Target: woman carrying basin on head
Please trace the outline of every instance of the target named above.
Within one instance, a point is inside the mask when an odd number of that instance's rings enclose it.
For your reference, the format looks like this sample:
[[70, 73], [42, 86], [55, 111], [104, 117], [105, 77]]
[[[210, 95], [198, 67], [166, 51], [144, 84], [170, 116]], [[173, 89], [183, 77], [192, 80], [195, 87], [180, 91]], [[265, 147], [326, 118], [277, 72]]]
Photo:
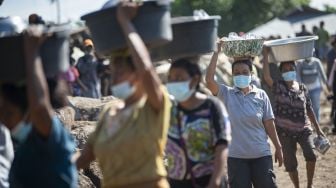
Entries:
[[228, 168], [228, 174], [230, 187], [239, 188], [249, 188], [253, 186], [258, 188], [269, 187], [267, 188], [276, 187], [275, 178], [273, 171], [272, 153], [267, 139], [270, 138], [275, 147], [275, 161], [278, 161], [280, 167], [282, 164], [282, 153], [281, 146], [275, 128], [274, 121], [274, 117], [270, 102], [268, 97], [264, 91], [251, 84], [251, 79], [252, 63], [250, 59], [236, 60], [232, 65], [232, 71], [234, 87], [229, 86], [216, 83], [214, 77], [218, 56], [221, 50], [222, 42], [218, 42], [218, 51], [214, 53], [207, 71], [206, 78], [207, 86], [213, 94], [223, 101], [227, 108], [231, 124], [232, 136], [232, 140], [229, 147]]
[[14, 159], [10, 171], [9, 177], [10, 187], [14, 188], [29, 187], [70, 188], [77, 188], [77, 173], [75, 165], [72, 161], [72, 157], [75, 150], [75, 143], [60, 121], [55, 115], [53, 109], [63, 107], [65, 94], [58, 91], [58, 80], [50, 79], [47, 80], [42, 68], [42, 64], [39, 52], [41, 46], [45, 40], [41, 30], [36, 27], [32, 27], [24, 34], [24, 45], [26, 74], [25, 83], [1, 83], [0, 88], [0, 121], [10, 130], [16, 149]]
[[112, 91], [115, 96], [123, 100], [125, 105], [118, 108], [108, 107], [102, 113], [95, 132], [91, 135], [81, 155], [77, 161], [78, 168], [85, 168], [92, 160], [97, 159], [103, 174], [103, 187], [114, 187], [161, 188], [165, 188], [169, 187], [166, 177], [166, 172], [163, 161], [163, 154], [166, 143], [170, 117], [170, 109], [171, 105], [169, 97], [153, 68], [149, 54], [147, 49], [137, 32], [131, 21], [135, 17], [137, 10], [137, 5], [133, 3], [125, 3], [120, 4], [117, 10], [117, 19], [125, 36], [132, 57], [116, 57], [111, 63], [111, 67], [113, 84]]
[[[299, 180], [297, 168], [298, 164], [296, 156], [297, 142], [301, 146], [306, 161], [307, 177], [308, 180], [307, 187], [312, 187], [313, 183], [313, 178], [315, 169], [316, 157], [313, 150], [312, 135], [311, 123], [313, 124], [316, 131], [319, 136], [324, 136], [324, 135], [315, 116], [310, 98], [306, 86], [296, 81], [296, 66], [294, 61], [281, 62], [279, 69], [282, 74], [283, 80], [273, 81], [270, 75], [268, 58], [263, 58], [263, 64], [264, 78], [268, 86], [271, 87], [275, 98], [275, 113], [276, 121], [275, 121], [277, 130], [282, 146], [284, 157], [284, 165], [295, 187], [299, 188]], [[268, 57], [269, 53], [269, 48], [264, 48], [263, 53], [263, 57]]]

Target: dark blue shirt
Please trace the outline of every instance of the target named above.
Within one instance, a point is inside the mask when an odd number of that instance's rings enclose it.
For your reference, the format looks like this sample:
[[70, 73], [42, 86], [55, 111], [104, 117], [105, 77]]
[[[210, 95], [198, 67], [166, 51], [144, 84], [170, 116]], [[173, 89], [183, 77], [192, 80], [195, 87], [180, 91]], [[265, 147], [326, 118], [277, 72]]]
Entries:
[[75, 165], [70, 161], [75, 149], [75, 145], [73, 140], [69, 133], [65, 129], [60, 121], [55, 116], [52, 120], [52, 128], [49, 136], [46, 140], [40, 136], [34, 128], [26, 140], [26, 141], [18, 146], [15, 155], [10, 174], [10, 187], [17, 188], [25, 187], [30, 188], [73, 188], [77, 187], [77, 173]]

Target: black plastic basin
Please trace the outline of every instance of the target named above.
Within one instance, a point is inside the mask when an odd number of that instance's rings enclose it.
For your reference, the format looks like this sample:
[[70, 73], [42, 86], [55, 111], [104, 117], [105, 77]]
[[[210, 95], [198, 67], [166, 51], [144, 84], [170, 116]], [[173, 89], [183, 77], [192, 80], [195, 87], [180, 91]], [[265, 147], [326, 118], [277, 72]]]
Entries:
[[215, 50], [216, 46], [215, 44], [217, 37], [218, 21], [222, 18], [219, 16], [211, 16], [207, 18], [203, 18], [199, 19], [197, 17], [190, 16], [186, 17], [178, 17], [172, 18], [173, 41], [163, 46], [157, 48], [151, 49], [151, 55], [153, 60], [157, 61], [170, 58], [173, 59], [185, 57], [189, 57], [211, 52], [211, 51]]
[[[134, 19], [133, 22], [138, 32], [148, 47], [156, 47], [164, 44], [172, 40], [171, 20], [170, 11], [170, 5], [159, 5], [154, 1], [144, 2], [144, 3], [139, 9], [137, 15]], [[126, 48], [127, 46], [125, 38], [117, 21], [116, 16], [116, 7], [110, 7], [82, 16], [81, 19], [85, 20], [88, 27], [91, 33], [96, 50], [99, 55], [108, 56], [114, 51], [119, 49]]]
[[[58, 27], [57, 32], [56, 32], [44, 42], [40, 49], [40, 55], [42, 60], [44, 71], [47, 77], [55, 77], [60, 73], [66, 71], [69, 67], [69, 41], [70, 31], [66, 28], [62, 27]], [[25, 63], [23, 43], [23, 35], [13, 36], [0, 38], [0, 57], [1, 61], [0, 66], [0, 82], [15, 82], [24, 80], [25, 76]]]

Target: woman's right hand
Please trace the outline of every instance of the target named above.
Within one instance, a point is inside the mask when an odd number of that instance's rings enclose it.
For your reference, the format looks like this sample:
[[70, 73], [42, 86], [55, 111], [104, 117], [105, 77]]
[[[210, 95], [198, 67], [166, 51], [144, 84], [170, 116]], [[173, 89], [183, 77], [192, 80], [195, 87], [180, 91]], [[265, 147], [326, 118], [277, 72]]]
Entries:
[[140, 4], [135, 2], [121, 1], [122, 2], [118, 5], [117, 12], [117, 19], [119, 23], [123, 23], [123, 22], [132, 20], [135, 17], [137, 13], [138, 8]]
[[31, 26], [25, 31], [24, 36], [24, 49], [27, 57], [25, 58], [29, 58], [31, 56], [37, 55], [36, 53], [38, 52], [40, 47], [50, 34], [47, 34], [43, 32], [44, 27], [39, 25], [40, 26]]
[[224, 43], [224, 40], [219, 38], [218, 38], [216, 42], [217, 48], [215, 52], [220, 53], [222, 51], [222, 47]]

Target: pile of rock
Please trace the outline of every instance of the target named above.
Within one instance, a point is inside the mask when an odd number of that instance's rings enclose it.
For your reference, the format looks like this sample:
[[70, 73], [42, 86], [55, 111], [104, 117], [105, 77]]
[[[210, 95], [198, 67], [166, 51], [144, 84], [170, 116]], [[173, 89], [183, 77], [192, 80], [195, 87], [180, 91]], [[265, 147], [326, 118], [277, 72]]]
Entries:
[[[121, 101], [116, 99], [113, 97], [105, 97], [101, 99], [94, 99], [79, 97], [68, 97], [70, 105], [64, 108], [57, 110], [56, 114], [61, 120], [73, 136], [77, 145], [77, 150], [82, 150], [85, 145], [90, 134], [94, 131], [96, 127], [96, 123], [99, 118], [99, 114], [104, 108], [107, 104], [111, 105], [116, 104], [116, 105], [121, 103]], [[97, 162], [92, 162], [88, 168], [83, 170], [79, 172], [79, 187], [88, 188], [97, 188], [101, 187], [102, 174]]]

